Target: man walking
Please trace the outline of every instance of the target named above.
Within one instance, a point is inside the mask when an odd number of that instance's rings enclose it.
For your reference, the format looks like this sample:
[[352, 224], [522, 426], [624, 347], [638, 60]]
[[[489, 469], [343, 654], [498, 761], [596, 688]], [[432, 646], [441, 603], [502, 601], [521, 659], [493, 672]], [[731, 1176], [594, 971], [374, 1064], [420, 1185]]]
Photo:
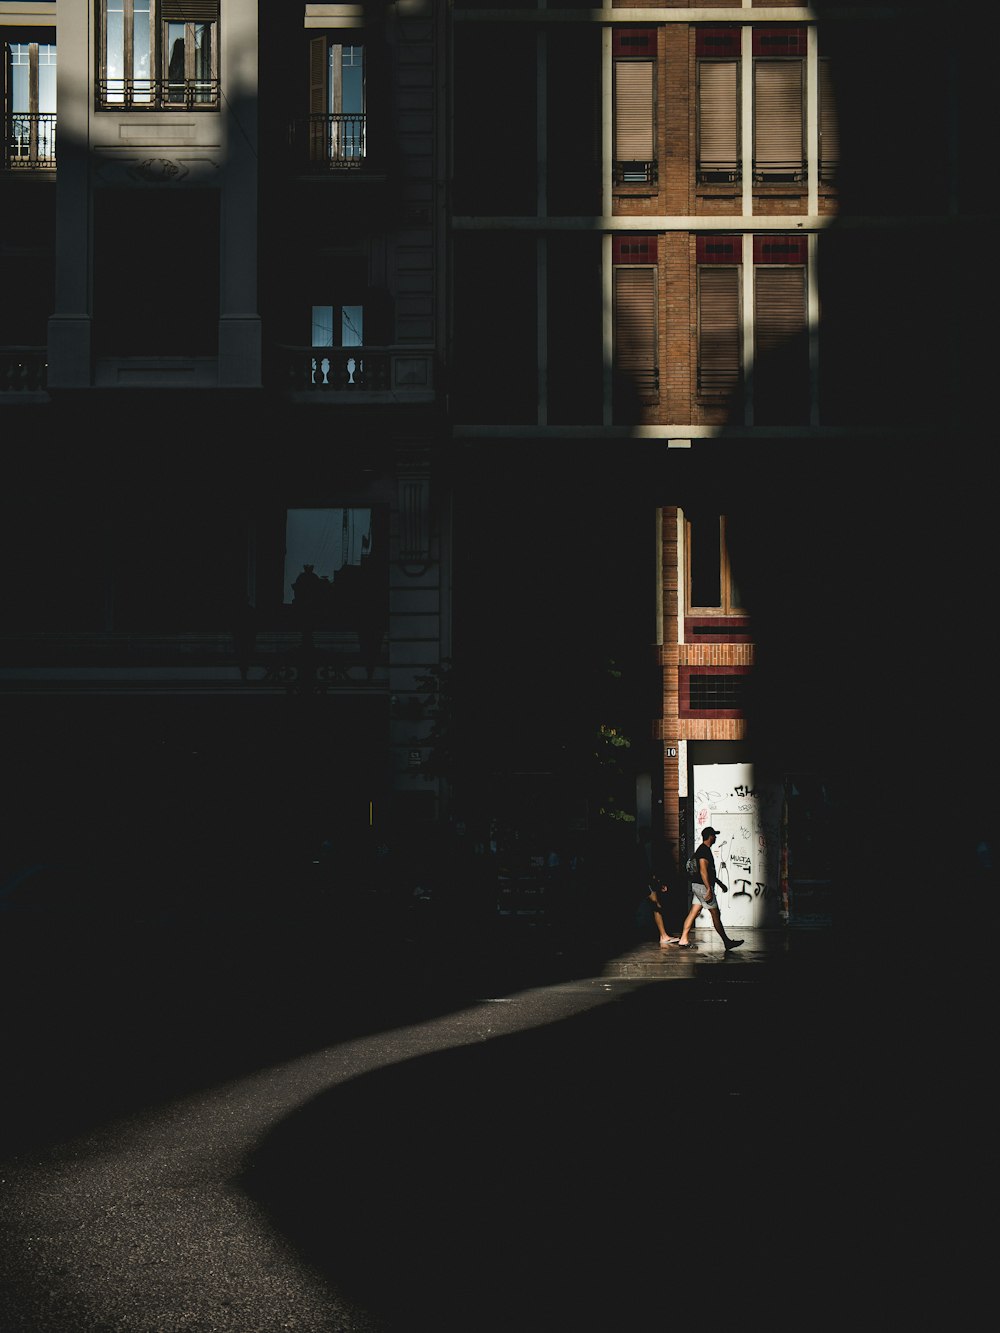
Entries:
[[702, 843], [695, 854], [701, 879], [692, 882], [693, 902], [683, 925], [677, 947], [690, 948], [689, 932], [704, 907], [710, 912], [713, 925], [723, 942], [726, 953], [739, 947], [745, 942], [741, 939], [733, 939], [729, 937], [722, 922], [718, 901], [715, 894], [716, 870], [712, 847], [718, 835], [718, 831], [708, 825], [702, 831]]

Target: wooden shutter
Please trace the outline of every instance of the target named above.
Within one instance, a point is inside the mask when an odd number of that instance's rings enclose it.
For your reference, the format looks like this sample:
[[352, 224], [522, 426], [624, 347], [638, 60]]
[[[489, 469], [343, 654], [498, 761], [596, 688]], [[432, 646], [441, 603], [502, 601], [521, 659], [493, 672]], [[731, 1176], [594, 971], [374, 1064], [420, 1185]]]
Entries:
[[839, 133], [833, 80], [829, 59], [819, 59], [819, 174], [821, 180], [831, 180], [836, 174], [839, 163]]
[[329, 154], [329, 127], [328, 118], [329, 108], [327, 80], [328, 76], [329, 42], [327, 37], [321, 36], [310, 39], [309, 46], [309, 113], [308, 132], [309, 160], [315, 162], [327, 161]]
[[758, 179], [778, 178], [785, 179], [801, 177], [804, 167], [803, 62], [799, 59], [783, 60], [756, 60], [754, 67], [754, 165]]
[[654, 62], [642, 60], [618, 60], [615, 69], [615, 157], [617, 161], [651, 161], [654, 157]]
[[805, 267], [755, 267], [755, 360], [759, 361], [806, 330], [806, 274]]
[[614, 299], [615, 313], [615, 366], [622, 376], [631, 379], [641, 398], [657, 393], [658, 387], [656, 297], [656, 269], [640, 267], [623, 267], [615, 269]]
[[729, 395], [739, 385], [741, 366], [740, 268], [736, 266], [698, 268], [699, 321], [698, 328], [698, 392], [707, 395]]
[[734, 180], [738, 178], [740, 147], [738, 80], [739, 61], [700, 61], [698, 72], [698, 168], [702, 179]]
[[324, 37], [311, 38], [309, 45], [309, 110], [311, 115], [326, 115], [329, 109], [327, 87], [328, 55], [328, 39]]

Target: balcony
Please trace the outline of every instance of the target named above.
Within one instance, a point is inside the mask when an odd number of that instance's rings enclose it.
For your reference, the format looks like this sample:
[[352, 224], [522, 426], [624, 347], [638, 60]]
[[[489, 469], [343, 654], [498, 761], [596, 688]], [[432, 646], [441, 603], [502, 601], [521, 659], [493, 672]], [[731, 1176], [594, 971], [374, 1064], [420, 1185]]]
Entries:
[[615, 186], [643, 185], [654, 186], [658, 184], [658, 160], [616, 160], [613, 165], [613, 178]]
[[3, 171], [26, 171], [53, 170], [56, 165], [56, 113], [9, 112], [4, 116], [3, 155]]
[[47, 351], [45, 347], [23, 346], [8, 346], [0, 347], [0, 394], [20, 394], [45, 393], [47, 386]]
[[335, 348], [325, 347], [310, 348], [282, 346], [278, 350], [282, 377], [286, 387], [292, 390], [313, 390], [333, 394], [364, 390], [380, 392], [389, 387], [389, 355], [387, 350], [368, 347]]
[[171, 80], [130, 79], [99, 79], [97, 87], [97, 109], [113, 111], [148, 111], [152, 110], [207, 111], [217, 110], [219, 105], [219, 81], [215, 79]]
[[291, 158], [297, 168], [317, 173], [358, 171], [366, 166], [367, 151], [366, 136], [366, 116], [362, 113], [342, 113], [322, 115], [316, 114], [293, 121], [289, 126], [289, 146]]
[[319, 402], [386, 404], [395, 402], [430, 403], [434, 397], [433, 353], [426, 349], [387, 346], [319, 347], [276, 345], [272, 349], [267, 379], [271, 386], [293, 394], [313, 397]]

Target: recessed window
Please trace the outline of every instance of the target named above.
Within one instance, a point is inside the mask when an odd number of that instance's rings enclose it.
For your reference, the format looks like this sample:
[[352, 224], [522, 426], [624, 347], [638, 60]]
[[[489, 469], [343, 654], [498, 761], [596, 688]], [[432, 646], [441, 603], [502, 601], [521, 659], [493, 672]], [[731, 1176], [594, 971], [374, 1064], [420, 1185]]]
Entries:
[[748, 666], [720, 667], [681, 666], [678, 671], [678, 710], [680, 716], [697, 717], [737, 717], [745, 713], [746, 693], [750, 672]]
[[614, 361], [616, 376], [616, 395], [623, 400], [650, 403], [658, 402], [659, 390], [656, 237], [640, 238], [616, 238], [614, 254]]
[[617, 185], [656, 184], [658, 177], [656, 145], [656, 100], [657, 92], [656, 29], [615, 29], [613, 35], [614, 67], [614, 178]]
[[218, 36], [219, 0], [100, 0], [100, 29], [98, 67], [98, 105], [110, 109], [215, 109], [218, 104]]
[[286, 512], [283, 603], [290, 604], [313, 592], [318, 585], [321, 593], [331, 593], [339, 578], [342, 586], [352, 580], [351, 570], [358, 570], [371, 558], [373, 551], [373, 513], [370, 507], [348, 508], [293, 508]]
[[56, 109], [56, 44], [33, 41], [5, 43], [3, 52], [7, 73], [4, 104], [4, 122], [5, 138], [3, 164], [5, 169], [51, 167], [55, 165]]
[[698, 303], [697, 390], [700, 397], [707, 399], [726, 399], [738, 388], [742, 375], [741, 266], [743, 238], [736, 236], [711, 235], [697, 237], [697, 299]]
[[777, 183], [802, 182], [805, 178], [805, 66], [806, 31], [804, 27], [783, 26], [772, 28], [753, 28], [753, 179], [759, 183]]
[[730, 562], [726, 539], [726, 518], [720, 514], [687, 515], [685, 549], [687, 581], [687, 610], [688, 614], [726, 616], [740, 613], [744, 609], [741, 594]]
[[360, 166], [367, 152], [365, 45], [356, 41], [344, 42], [339, 35], [314, 38], [310, 43], [309, 138], [310, 160], [334, 167]]
[[740, 138], [741, 134], [740, 109], [741, 40], [739, 27], [699, 28], [696, 35], [697, 75], [697, 91], [698, 181], [704, 183], [732, 183], [741, 180]]

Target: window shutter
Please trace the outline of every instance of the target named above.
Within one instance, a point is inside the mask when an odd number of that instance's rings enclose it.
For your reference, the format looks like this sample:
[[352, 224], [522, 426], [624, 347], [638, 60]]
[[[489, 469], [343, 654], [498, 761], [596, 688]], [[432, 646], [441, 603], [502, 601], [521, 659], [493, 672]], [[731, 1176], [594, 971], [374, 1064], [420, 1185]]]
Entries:
[[820, 59], [819, 64], [819, 173], [822, 180], [830, 180], [835, 176], [839, 163], [839, 133], [834, 92], [834, 86], [829, 59]]
[[310, 40], [309, 47], [309, 110], [311, 115], [326, 115], [328, 110], [327, 87], [328, 52], [328, 41], [326, 37], [317, 37]]
[[707, 395], [728, 395], [739, 385], [741, 364], [740, 289], [739, 279], [741, 270], [735, 266], [701, 268], [698, 275], [699, 307], [698, 391]]
[[758, 361], [777, 350], [790, 340], [803, 333], [806, 327], [806, 288], [804, 267], [759, 267], [755, 269], [755, 353]]
[[699, 66], [698, 100], [699, 170], [705, 176], [721, 175], [725, 179], [734, 179], [739, 167], [738, 61], [700, 61]]
[[217, 22], [219, 17], [219, 0], [160, 0], [160, 13], [162, 19], [176, 21]]
[[656, 270], [652, 268], [624, 267], [615, 270], [615, 361], [617, 370], [624, 376], [631, 378], [640, 395], [658, 390], [656, 298]]
[[616, 61], [615, 82], [615, 121], [616, 161], [651, 161], [654, 157], [653, 134], [653, 61]]
[[801, 59], [787, 60], [757, 60], [754, 69], [754, 148], [755, 168], [760, 177], [801, 175], [804, 167], [803, 134], [803, 65]]

